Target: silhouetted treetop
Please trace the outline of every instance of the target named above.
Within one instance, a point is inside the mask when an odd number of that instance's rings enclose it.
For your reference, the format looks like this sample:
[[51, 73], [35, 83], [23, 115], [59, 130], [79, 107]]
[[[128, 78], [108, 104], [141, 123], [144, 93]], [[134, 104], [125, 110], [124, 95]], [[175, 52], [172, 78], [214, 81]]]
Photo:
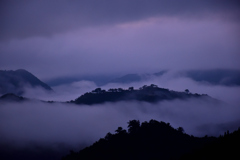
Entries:
[[140, 126], [140, 121], [138, 120], [132, 120], [128, 122], [128, 132], [131, 133], [135, 133], [139, 130]]
[[199, 138], [185, 134], [184, 129], [180, 127], [176, 129], [172, 127], [169, 123], [161, 122], [154, 120], [146, 121], [141, 123], [137, 120], [130, 120], [128, 123], [128, 132], [121, 127], [118, 127], [114, 134], [108, 132], [105, 137], [100, 139], [92, 145], [78, 152], [71, 152], [70, 154], [63, 158], [63, 160], [88, 159], [103, 159], [107, 160], [118, 159], [136, 159], [140, 160], [151, 159], [206, 159], [208, 156], [211, 160], [216, 158], [221, 159], [222, 155], [226, 160], [234, 156], [238, 156], [238, 148], [235, 146], [238, 146], [240, 142], [240, 129], [232, 133], [225, 134], [225, 135], [218, 138], [212, 137], [207, 137]]
[[[115, 134], [110, 133], [110, 132], [106, 134], [105, 138], [102, 138], [91, 146], [84, 149], [78, 152], [72, 153], [63, 158], [64, 160], [83, 159], [145, 159], [194, 159], [198, 158], [202, 151], [204, 152], [204, 156], [200, 156], [203, 160], [209, 153], [211, 156], [211, 149], [216, 155], [219, 154], [215, 148], [221, 151], [221, 147], [226, 148], [231, 146], [232, 141], [237, 141], [233, 144], [239, 144], [240, 138], [240, 130], [233, 132], [235, 133], [227, 134], [218, 138], [211, 137], [207, 137], [199, 138], [185, 134], [184, 129], [180, 127], [176, 129], [172, 127], [169, 123], [161, 122], [154, 120], [146, 121], [141, 123], [137, 120], [130, 120], [128, 123], [128, 132], [121, 127], [118, 127]], [[237, 149], [232, 149], [231, 153], [238, 153]], [[220, 147], [215, 146], [220, 144]], [[227, 145], [225, 147], [222, 145]]]

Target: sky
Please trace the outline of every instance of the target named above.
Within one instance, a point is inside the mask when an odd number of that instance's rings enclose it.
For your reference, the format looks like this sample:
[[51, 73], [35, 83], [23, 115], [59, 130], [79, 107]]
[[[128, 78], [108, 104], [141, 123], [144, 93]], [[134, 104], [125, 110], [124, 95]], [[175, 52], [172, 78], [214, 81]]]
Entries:
[[178, 70], [185, 69], [210, 69], [221, 68], [240, 69], [240, 30], [240, 2], [236, 0], [203, 0], [199, 1], [185, 0], [180, 1], [166, 0], [130, 0], [126, 1], [118, 0], [95, 0], [67, 1], [63, 0], [57, 1], [45, 1], [25, 0], [21, 1], [7, 0], [1, 0], [0, 5], [0, 70], [8, 70], [25, 69], [32, 73], [42, 80], [46, 81], [60, 77], [104, 75], [121, 75], [129, 73], [151, 73], [158, 72], [164, 69]]

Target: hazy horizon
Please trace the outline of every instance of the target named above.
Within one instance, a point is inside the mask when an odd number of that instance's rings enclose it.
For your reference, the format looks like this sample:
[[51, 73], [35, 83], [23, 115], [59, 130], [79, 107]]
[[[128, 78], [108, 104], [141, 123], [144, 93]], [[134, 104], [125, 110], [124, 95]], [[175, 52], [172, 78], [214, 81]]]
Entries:
[[130, 73], [152, 73], [164, 70], [201, 69], [212, 69], [221, 68], [240, 69], [240, 49], [239, 45], [240, 39], [239, 27], [240, 29], [239, 13], [240, 3], [237, 1], [229, 1], [205, 0], [198, 2], [194, 2], [190, 0], [185, 0], [182, 2], [174, 2], [167, 0], [163, 0], [157, 1], [153, 0], [148, 2], [135, 0], [125, 1], [118, 0], [114, 1], [109, 0], [99, 1], [95, 0], [73, 1], [69, 2], [63, 1], [54, 2], [44, 1], [26, 1], [22, 2], [8, 1], [3, 0], [0, 4], [1, 9], [0, 20], [1, 18], [0, 43], [0, 69], [7, 70], [26, 69], [44, 81], [60, 77], [79, 76], [114, 75], [122, 75]]

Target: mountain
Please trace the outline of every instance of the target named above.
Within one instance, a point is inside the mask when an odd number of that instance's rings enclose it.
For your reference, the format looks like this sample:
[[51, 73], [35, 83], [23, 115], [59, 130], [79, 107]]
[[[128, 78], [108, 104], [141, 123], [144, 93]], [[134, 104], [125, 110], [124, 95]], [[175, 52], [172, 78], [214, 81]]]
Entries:
[[74, 101], [70, 101], [71, 103], [80, 104], [85, 104], [90, 105], [95, 104], [99, 104], [107, 102], [129, 101], [143, 101], [151, 103], [154, 103], [165, 100], [183, 99], [183, 100], [191, 98], [204, 98], [204, 100], [207, 100], [213, 102], [221, 102], [217, 100], [212, 98], [207, 95], [194, 94], [190, 93], [187, 89], [183, 92], [172, 91], [168, 89], [160, 88], [156, 85], [152, 84], [149, 86], [145, 85], [142, 87], [138, 89], [134, 89], [133, 87], [128, 87], [130, 88], [125, 90], [121, 88], [115, 89], [110, 89], [107, 91], [100, 88], [95, 89], [91, 92], [86, 93], [79, 97]]
[[108, 82], [109, 83], [130, 83], [144, 81], [150, 80], [153, 77], [159, 77], [168, 72], [165, 70], [152, 74], [128, 74], [121, 77], [116, 78]]
[[27, 99], [21, 96], [18, 96], [12, 93], [7, 93], [9, 94], [5, 94], [0, 97], [0, 102], [4, 102], [2, 101], [7, 102], [13, 102], [26, 101]]
[[215, 85], [235, 86], [240, 86], [240, 70], [226, 69], [216, 69], [212, 70], [194, 70], [186, 71], [183, 75], [192, 79], [199, 82], [203, 82]]
[[138, 74], [127, 74], [127, 75], [114, 79], [109, 82], [110, 83], [128, 83], [141, 81], [143, 78], [144, 77]]
[[148, 122], [143, 122], [142, 124], [137, 120], [132, 120], [128, 122], [128, 131], [124, 130], [122, 127], [118, 127], [115, 134], [107, 133], [105, 137], [96, 142], [92, 145], [83, 149], [78, 152], [72, 152], [68, 155], [62, 158], [63, 160], [88, 159], [103, 159], [107, 160], [114, 159], [136, 159], [140, 160], [151, 159], [219, 159], [235, 159], [238, 154], [238, 150], [236, 146], [238, 146], [240, 142], [240, 129], [230, 134], [227, 132], [225, 135], [218, 138], [214, 137], [210, 137], [206, 136], [201, 138], [195, 137], [184, 133], [184, 129], [181, 127], [175, 129], [168, 123], [163, 122], [159, 122], [155, 120], [151, 120]]
[[[215, 85], [234, 86], [240, 86], [240, 70], [232, 69], [214, 69], [210, 70], [188, 70], [175, 72], [172, 76], [181, 77], [186, 77], [198, 82], [201, 82], [210, 84]], [[121, 77], [116, 78], [108, 82], [111, 83], [130, 83], [144, 81], [151, 80], [153, 77], [158, 78], [170, 71], [168, 71], [164, 70], [153, 74], [128, 74]]]
[[0, 70], [0, 94], [13, 93], [19, 95], [23, 94], [24, 92], [25, 87], [39, 87], [48, 91], [52, 91], [51, 87], [48, 86], [48, 85], [41, 81], [39, 79], [29, 72], [25, 70], [21, 69], [15, 71], [9, 70], [11, 71], [6, 71]]

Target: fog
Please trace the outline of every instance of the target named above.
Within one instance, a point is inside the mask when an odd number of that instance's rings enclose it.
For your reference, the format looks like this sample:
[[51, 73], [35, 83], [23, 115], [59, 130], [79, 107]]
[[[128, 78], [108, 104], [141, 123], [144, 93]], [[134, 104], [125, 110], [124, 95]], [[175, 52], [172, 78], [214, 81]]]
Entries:
[[140, 120], [141, 122], [153, 119], [160, 121], [169, 122], [172, 126], [176, 128], [180, 126], [183, 127], [186, 133], [195, 136], [202, 136], [206, 135], [213, 136], [218, 136], [228, 130], [232, 131], [238, 128], [240, 123], [240, 117], [239, 119], [240, 110], [239, 106], [235, 106], [224, 104], [219, 105], [200, 99], [192, 99], [187, 101], [176, 100], [174, 101], [165, 101], [157, 104], [153, 104], [142, 102], [124, 102], [100, 104], [92, 106], [68, 104], [64, 103], [54, 103], [34, 102], [12, 103], [10, 102], [0, 106], [0, 125], [1, 129], [0, 133], [1, 143], [9, 144], [20, 147], [25, 147], [31, 144], [36, 144], [46, 146], [53, 146], [57, 144], [64, 144], [73, 148], [76, 149], [76, 147], [89, 145], [100, 138], [105, 136], [107, 132], [112, 132], [113, 134], [119, 125], [126, 129], [128, 121], [134, 119]]
[[236, 105], [240, 105], [240, 87], [238, 86], [213, 85], [206, 82], [198, 82], [184, 76], [180, 75], [178, 71], [169, 71], [163, 75], [159, 77], [155, 76], [151, 76], [146, 79], [148, 80], [143, 80], [138, 82], [126, 83], [125, 84], [121, 83], [108, 83], [104, 85], [100, 86], [97, 85], [92, 81], [83, 80], [61, 85], [56, 86], [52, 87], [55, 92], [47, 92], [39, 88], [25, 88], [25, 93], [23, 96], [30, 98], [39, 99], [49, 101], [58, 101], [63, 102], [67, 101], [74, 100], [86, 92], [90, 92], [98, 87], [107, 90], [111, 88], [119, 88], [128, 89], [129, 87], [133, 87], [137, 89], [145, 85], [155, 84], [162, 88], [165, 88], [176, 91], [183, 91], [188, 88], [191, 93], [207, 94], [213, 98], [215, 98], [230, 104]]
[[[9, 102], [0, 104], [0, 138], [2, 139], [0, 146], [6, 146], [14, 147], [16, 151], [25, 148], [29, 149], [35, 146], [51, 149], [64, 155], [71, 149], [76, 151], [90, 145], [94, 142], [103, 137], [109, 132], [114, 133], [117, 127], [121, 126], [127, 130], [127, 121], [134, 119], [140, 120], [140, 122], [147, 121], [153, 119], [170, 123], [174, 128], [183, 127], [187, 134], [200, 137], [205, 135], [212, 136], [218, 136], [229, 130], [230, 132], [240, 127], [240, 106], [240, 87], [232, 86], [211, 85], [205, 82], [197, 82], [185, 77], [177, 75], [173, 72], [169, 72], [161, 77], [150, 77], [148, 80], [126, 84], [109, 83], [102, 86], [98, 86], [93, 82], [84, 80], [63, 85], [53, 86], [54, 92], [49, 93], [39, 88], [26, 88], [24, 97], [32, 98], [32, 100], [19, 103]], [[218, 104], [202, 99], [177, 100], [171, 101], [163, 101], [156, 104], [135, 101], [99, 104], [89, 106], [64, 103], [61, 102], [73, 100], [85, 93], [89, 92], [98, 87], [108, 90], [110, 88], [120, 88], [127, 89], [132, 86], [136, 89], [149, 84], [155, 84], [162, 88], [166, 88], [177, 91], [183, 91], [188, 88], [191, 93], [207, 94], [213, 98], [220, 99], [222, 103]], [[59, 102], [50, 103], [42, 102], [36, 99], [50, 101], [54, 100]], [[13, 150], [9, 148], [8, 152]]]
[[63, 102], [67, 101], [74, 100], [78, 97], [87, 92], [89, 92], [98, 87], [95, 83], [91, 81], [90, 81], [83, 80], [79, 81], [67, 84], [64, 84], [52, 87], [53, 91], [54, 92], [50, 92], [43, 89], [39, 87], [27, 87], [24, 89], [24, 93], [23, 96], [26, 97], [30, 98], [43, 100], [48, 101], [58, 101]]

